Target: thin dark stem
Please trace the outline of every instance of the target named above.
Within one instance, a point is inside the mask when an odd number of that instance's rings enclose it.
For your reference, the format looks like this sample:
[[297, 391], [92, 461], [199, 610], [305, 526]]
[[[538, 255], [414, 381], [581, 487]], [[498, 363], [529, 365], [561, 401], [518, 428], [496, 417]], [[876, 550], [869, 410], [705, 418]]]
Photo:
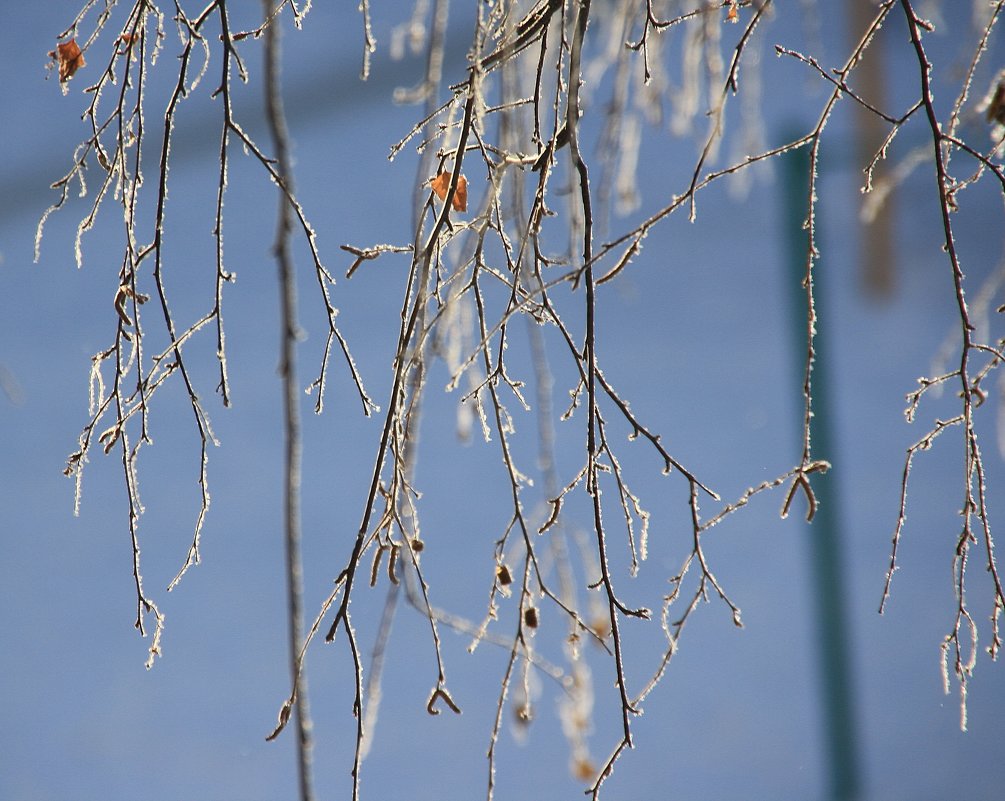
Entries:
[[[304, 626], [303, 621], [300, 497], [302, 442], [298, 402], [299, 394], [296, 367], [296, 344], [298, 336], [296, 282], [290, 239], [293, 222], [288, 195], [292, 193], [292, 177], [288, 138], [280, 84], [280, 28], [274, 20], [265, 30], [265, 91], [266, 113], [275, 151], [276, 169], [281, 183], [276, 240], [274, 250], [279, 272], [281, 300], [281, 350], [279, 370], [283, 389], [285, 444], [284, 486], [286, 559], [288, 604], [288, 642], [291, 678], [297, 685], [296, 708], [298, 769], [301, 801], [310, 801], [314, 798], [311, 763], [312, 739], [306, 673], [300, 657]], [[272, 11], [271, 0], [262, 0], [266, 18]]]

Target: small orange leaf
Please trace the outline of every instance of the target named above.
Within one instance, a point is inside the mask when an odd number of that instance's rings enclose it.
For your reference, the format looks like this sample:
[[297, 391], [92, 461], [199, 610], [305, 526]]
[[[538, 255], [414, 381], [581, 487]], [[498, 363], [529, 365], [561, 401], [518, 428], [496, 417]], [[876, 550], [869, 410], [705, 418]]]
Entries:
[[[455, 211], [465, 212], [467, 207], [467, 184], [466, 179], [463, 175], [459, 175], [457, 187], [452, 200], [452, 206]], [[432, 179], [429, 183], [432, 190], [441, 201], [445, 200], [450, 185], [451, 173], [445, 171], [438, 174], [436, 178]]]
[[78, 69], [87, 65], [79, 46], [73, 38], [66, 42], [57, 44], [57, 49], [48, 53], [49, 57], [58, 61], [60, 82], [64, 83], [72, 77]]
[[449, 186], [450, 177], [450, 173], [446, 172], [441, 172], [435, 178], [430, 180], [429, 184], [433, 191], [441, 201], [444, 200]]
[[452, 203], [454, 210], [461, 212], [466, 212], [467, 206], [467, 185], [466, 178], [460, 174], [457, 187]]

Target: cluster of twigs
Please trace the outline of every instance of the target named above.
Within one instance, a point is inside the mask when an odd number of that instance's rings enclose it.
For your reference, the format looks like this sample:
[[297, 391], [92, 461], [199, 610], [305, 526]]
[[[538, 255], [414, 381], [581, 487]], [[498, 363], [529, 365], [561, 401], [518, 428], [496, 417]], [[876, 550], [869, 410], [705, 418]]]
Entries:
[[[925, 392], [958, 380], [962, 411], [948, 420], [936, 419], [930, 429], [907, 452], [901, 485], [900, 507], [880, 609], [884, 609], [897, 563], [897, 553], [906, 519], [907, 491], [912, 460], [918, 451], [928, 449], [948, 428], [962, 427], [965, 457], [962, 506], [960, 512], [964, 522], [954, 548], [953, 579], [957, 604], [953, 624], [942, 645], [944, 688], [948, 694], [950, 687], [949, 661], [960, 688], [960, 728], [966, 730], [968, 682], [977, 661], [978, 628], [971, 614], [966, 586], [971, 548], [981, 543], [992, 584], [991, 641], [987, 650], [992, 659], [996, 659], [1002, 644], [1000, 626], [1001, 614], [1005, 607], [1005, 589], [996, 563], [986, 491], [984, 468], [974, 414], [988, 397], [982, 386], [989, 375], [1005, 360], [1005, 339], [983, 343], [978, 337], [967, 302], [963, 269], [954, 232], [953, 214], [957, 209], [957, 195], [974, 185], [987, 171], [996, 177], [1005, 193], [1005, 172], [1000, 161], [1005, 140], [994, 102], [1005, 90], [1005, 72], [999, 73], [985, 102], [988, 122], [997, 123], [992, 146], [985, 153], [958, 137], [965, 102], [970, 94], [976, 69], [1005, 5], [1001, 0], [993, 4], [988, 23], [977, 43], [946, 125], [940, 123], [932, 91], [933, 65], [924, 46], [923, 35], [933, 27], [918, 15], [909, 0], [900, 0], [919, 70], [919, 99], [903, 117], [889, 121], [892, 129], [883, 145], [884, 151], [905, 122], [916, 112], [923, 112], [925, 123], [929, 129], [943, 234], [943, 247], [951, 268], [959, 319], [959, 359], [957, 368], [938, 376], [919, 378], [919, 388], [907, 395], [906, 419], [912, 423]], [[970, 176], [958, 180], [950, 172], [951, 158], [958, 151], [975, 164]], [[890, 1], [883, 6], [884, 13], [896, 4]], [[870, 177], [875, 161], [866, 170]]]
[[[727, 108], [738, 95], [774, 7], [772, 0], [627, 0], [595, 5], [588, 0], [478, 3], [466, 77], [444, 89], [442, 70], [448, 0], [416, 4], [416, 20], [428, 15], [426, 75], [404, 99], [426, 104], [423, 118], [391, 149], [391, 158], [413, 143], [422, 154], [413, 239], [408, 245], [344, 245], [355, 258], [347, 276], [388, 253], [410, 254], [391, 383], [358, 530], [334, 587], [302, 641], [293, 624], [293, 685], [272, 738], [280, 733], [297, 707], [306, 718], [305, 654], [319, 631], [331, 642], [341, 631], [355, 669], [356, 754], [352, 774], [355, 799], [376, 710], [388, 625], [382, 624], [369, 674], [349, 604], [387, 577], [386, 622], [404, 585], [409, 602], [427, 617], [437, 671], [426, 710], [461, 712], [449, 689], [439, 630], [444, 624], [472, 633], [472, 650], [483, 640], [503, 645], [508, 654], [488, 743], [488, 796], [492, 797], [501, 724], [507, 701], [527, 718], [530, 678], [537, 669], [567, 677], [573, 769], [595, 799], [633, 736], [633, 718], [664, 675], [685, 625], [698, 603], [716, 595], [740, 627], [741, 611], [713, 572], [702, 545], [709, 529], [762, 493], [785, 486], [782, 517], [802, 494], [811, 519], [817, 506], [810, 478], [830, 466], [812, 452], [817, 183], [825, 128], [839, 100], [856, 102], [889, 125], [889, 135], [866, 170], [866, 189], [898, 132], [920, 115], [930, 129], [947, 255], [956, 287], [961, 332], [959, 368], [923, 382], [910, 399], [911, 418], [927, 389], [959, 380], [962, 410], [952, 420], [940, 420], [908, 453], [885, 602], [904, 523], [909, 470], [913, 457], [949, 428], [961, 427], [966, 445], [964, 525], [955, 553], [958, 614], [943, 649], [952, 654], [963, 703], [977, 648], [964, 649], [960, 634], [977, 632], [964, 591], [971, 546], [981, 541], [995, 586], [991, 656], [1000, 650], [999, 618], [1005, 599], [995, 563], [975, 414], [987, 394], [981, 385], [1005, 357], [1002, 344], [977, 341], [970, 321], [952, 219], [956, 195], [989, 174], [1004, 184], [1000, 135], [988, 149], [965, 142], [958, 129], [977, 69], [1003, 4], [994, 4], [946, 126], [938, 122], [921, 20], [910, 0], [884, 1], [839, 69], [779, 44], [776, 53], [802, 63], [830, 88], [814, 126], [802, 136], [713, 168], [726, 135]], [[157, 620], [149, 663], [159, 651], [164, 617], [143, 589], [139, 555], [137, 465], [154, 395], [176, 374], [186, 388], [201, 446], [199, 480], [203, 496], [187, 558], [169, 590], [199, 558], [200, 535], [210, 502], [205, 468], [212, 430], [183, 355], [187, 343], [205, 326], [215, 326], [221, 400], [230, 405], [223, 317], [223, 288], [232, 278], [223, 261], [223, 210], [231, 143], [236, 139], [279, 188], [283, 213], [277, 250], [285, 276], [291, 271], [285, 236], [298, 228], [309, 246], [329, 332], [318, 375], [316, 411], [321, 412], [330, 353], [339, 345], [367, 415], [375, 411], [336, 322], [331, 275], [316, 247], [314, 231], [295, 195], [283, 144], [280, 106], [270, 103], [276, 158], [253, 141], [234, 116], [229, 95], [234, 74], [247, 79], [239, 43], [275, 33], [288, 9], [298, 28], [311, 3], [269, 2], [260, 28], [232, 31], [226, 0], [214, 0], [192, 18], [174, 1], [172, 20], [180, 45], [177, 84], [163, 115], [152, 227], [144, 233], [137, 215], [141, 194], [145, 86], [158, 54], [170, 45], [164, 13], [151, 2], [136, 0], [111, 47], [84, 116], [91, 133], [77, 149], [71, 171], [53, 185], [61, 194], [43, 218], [66, 205], [71, 187], [97, 165], [101, 183], [78, 230], [77, 247], [110, 196], [122, 206], [125, 248], [114, 305], [118, 316], [112, 344], [93, 358], [91, 417], [66, 468], [78, 483], [93, 442], [119, 453], [127, 490], [139, 627], [148, 613]], [[758, 163], [804, 147], [810, 154], [806, 183], [807, 250], [802, 284], [807, 300], [801, 453], [793, 466], [728, 503], [675, 456], [604, 372], [604, 350], [597, 334], [598, 294], [637, 260], [649, 231], [681, 208], [694, 220], [699, 192]], [[492, 549], [494, 566], [486, 616], [480, 625], [438, 609], [424, 575], [415, 466], [422, 403], [431, 361], [442, 356], [485, 440], [499, 450], [510, 509]], [[169, 310], [163, 239], [172, 130], [177, 110], [207, 73], [215, 51], [221, 76], [213, 93], [221, 102], [215, 290], [206, 313], [187, 326], [177, 325]], [[650, 619], [651, 611], [625, 601], [625, 580], [609, 559], [611, 540], [627, 538], [633, 576], [646, 556], [650, 515], [632, 489], [610, 431], [615, 419], [650, 449], [687, 490], [691, 545], [662, 602], [663, 656], [645, 680], [638, 680], [621, 631], [626, 619]], [[679, 128], [705, 111], [709, 125], [687, 183], [639, 224], [601, 243], [609, 209], [635, 207], [634, 174], [645, 102], [669, 85], [665, 42], [675, 35], [685, 40], [685, 76], [672, 101]], [[906, 21], [920, 74], [916, 99], [904, 113], [887, 113], [856, 92], [853, 74], [878, 30], [898, 8]], [[607, 758], [595, 765], [586, 743], [593, 692], [580, 642], [595, 641], [615, 678], [621, 725]], [[64, 84], [95, 51], [117, 3], [90, 0], [60, 38], [76, 45], [54, 51]], [[540, 477], [549, 501], [545, 520], [530, 511], [525, 496], [530, 479], [514, 448], [513, 404], [538, 413]], [[561, 416], [581, 439], [581, 464], [564, 478], [556, 466], [551, 361], [559, 359], [572, 371], [571, 404]], [[613, 84], [597, 175], [583, 133], [589, 113], [582, 76], [609, 73]], [[567, 622], [566, 668], [548, 665], [536, 651], [534, 637], [547, 603]], [[566, 501], [583, 493], [589, 503], [591, 543], [579, 565], [565, 539]], [[527, 321], [536, 394], [529, 402], [518, 369], [505, 360], [508, 337], [521, 319]], [[150, 354], [141, 314], [151, 280], [168, 345]], [[291, 409], [296, 307], [284, 299], [284, 376]], [[362, 1], [365, 76], [375, 44], [367, 0]], [[493, 632], [504, 598], [516, 596], [508, 637]], [[948, 171], [956, 152], [973, 161], [974, 173], [958, 181]], [[290, 542], [290, 587], [300, 581], [295, 539]], [[276, 58], [268, 58], [269, 98], [277, 97]], [[295, 441], [299, 424], [287, 409], [286, 434]], [[288, 471], [297, 469], [299, 445], [289, 445]], [[718, 512], [703, 520], [700, 502], [719, 504]], [[585, 589], [599, 592], [599, 608], [583, 602]], [[569, 243], [556, 249], [555, 216]], [[286, 498], [295, 510], [296, 480], [289, 480]], [[476, 170], [485, 191], [468, 193]], [[300, 744], [309, 751], [308, 726], [301, 724]], [[549, 352], [543, 332], [558, 339], [559, 347]], [[91, 32], [80, 46], [84, 24], [92, 13]]]

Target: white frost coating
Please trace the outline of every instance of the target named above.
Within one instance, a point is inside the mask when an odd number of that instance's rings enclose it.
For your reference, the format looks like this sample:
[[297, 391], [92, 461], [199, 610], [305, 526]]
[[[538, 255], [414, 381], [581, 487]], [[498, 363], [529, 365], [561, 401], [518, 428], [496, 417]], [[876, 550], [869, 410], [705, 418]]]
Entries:
[[637, 505], [642, 526], [640, 534], [640, 559], [645, 562], [648, 557], [648, 545], [649, 523], [651, 516], [649, 512], [641, 509]]
[[481, 399], [481, 394], [479, 389], [474, 395], [475, 408], [480, 422], [484, 441], [487, 443], [491, 443], [491, 429], [489, 425], [485, 409]]
[[[159, 55], [163, 47], [163, 40], [166, 38], [164, 34], [164, 14], [158, 8], [155, 15], [157, 20], [156, 27], [155, 43], [150, 58], [150, 64], [152, 68], [156, 64]], [[152, 9], [155, 7], [148, 5], [147, 14], [153, 13]]]

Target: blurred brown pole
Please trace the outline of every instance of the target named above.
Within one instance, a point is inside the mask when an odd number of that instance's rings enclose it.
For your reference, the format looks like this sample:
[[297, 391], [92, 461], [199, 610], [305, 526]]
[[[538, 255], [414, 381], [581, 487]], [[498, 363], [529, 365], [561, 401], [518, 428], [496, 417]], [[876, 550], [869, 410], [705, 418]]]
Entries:
[[[894, 291], [896, 280], [896, 266], [893, 238], [896, 206], [895, 193], [891, 192], [879, 206], [872, 221], [860, 221], [859, 258], [859, 281], [866, 294], [876, 299], [887, 299]], [[885, 36], [884, 31], [880, 30], [853, 74], [852, 81], [857, 94], [875, 107], [882, 110], [886, 104], [886, 88], [883, 53]], [[860, 182], [856, 187], [856, 191], [864, 180], [861, 170], [869, 163], [879, 148], [888, 132], [887, 123], [860, 104], [852, 101], [854, 107], [855, 155]], [[856, 42], [877, 13], [877, 3], [872, 0], [847, 0], [851, 35]], [[861, 206], [861, 194], [858, 201]]]

